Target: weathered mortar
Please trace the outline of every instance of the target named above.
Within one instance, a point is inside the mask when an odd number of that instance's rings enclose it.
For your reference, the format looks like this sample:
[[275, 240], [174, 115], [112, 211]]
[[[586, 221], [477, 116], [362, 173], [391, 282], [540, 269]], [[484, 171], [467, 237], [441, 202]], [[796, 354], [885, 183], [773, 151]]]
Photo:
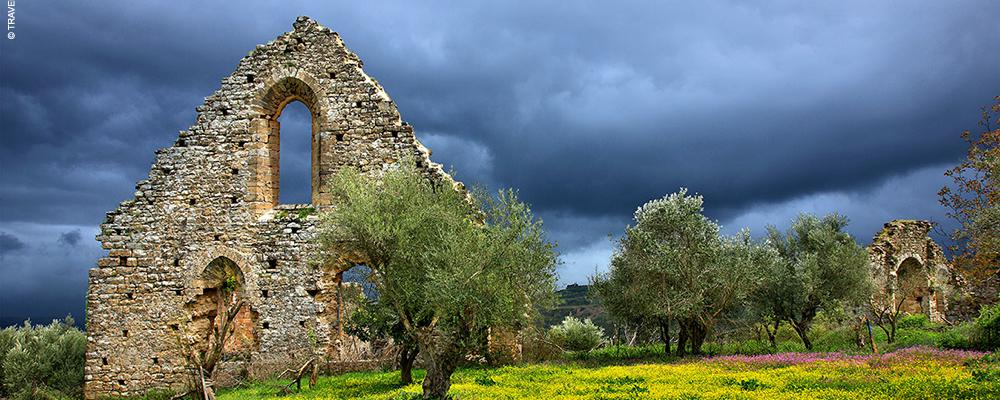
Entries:
[[[260, 376], [286, 367], [311, 354], [310, 330], [335, 363], [342, 352], [338, 315], [329, 308], [336, 307], [341, 270], [352, 265], [316, 265], [311, 263], [318, 220], [313, 209], [331, 206], [325, 181], [343, 167], [353, 166], [365, 171], [378, 171], [408, 156], [431, 177], [451, 181], [438, 164], [430, 162], [429, 152], [415, 137], [380, 84], [364, 73], [360, 59], [345, 46], [338, 34], [305, 17], [299, 17], [290, 31], [250, 52], [197, 111], [197, 123], [181, 133], [173, 146], [158, 151], [148, 178], [137, 183], [135, 197], [108, 214], [97, 238], [109, 253], [90, 270], [87, 303], [88, 342], [85, 383], [85, 397], [138, 395], [154, 388], [182, 388], [188, 380], [176, 338], [190, 306], [203, 291], [193, 283], [211, 262], [222, 256], [236, 264], [243, 275], [253, 335], [259, 348], [250, 353], [249, 373]], [[301, 100], [313, 113], [313, 204], [306, 206], [278, 205], [278, 116], [288, 101]]]

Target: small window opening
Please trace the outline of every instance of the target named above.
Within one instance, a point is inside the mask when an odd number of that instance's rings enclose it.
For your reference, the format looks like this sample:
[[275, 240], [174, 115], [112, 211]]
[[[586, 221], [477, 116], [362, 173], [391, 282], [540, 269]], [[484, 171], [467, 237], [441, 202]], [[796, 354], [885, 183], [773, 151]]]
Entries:
[[173, 261], [173, 265], [176, 266], [180, 266], [180, 260], [179, 258], [175, 258]]
[[254, 83], [255, 78], [253, 74], [247, 74], [246, 77], [246, 82], [249, 83]]
[[159, 365], [159, 361], [158, 357], [152, 357], [152, 363], [155, 365]]
[[126, 266], [127, 264], [127, 257], [123, 256], [120, 256], [119, 259], [119, 264], [122, 266]]
[[237, 197], [234, 196], [230, 198], [231, 202], [231, 204], [237, 204], [238, 202], [238, 201]]
[[341, 133], [336, 135], [337, 142], [344, 141], [344, 134]]
[[362, 102], [360, 101], [356, 101], [355, 104], [355, 108], [361, 108], [362, 106]]
[[194, 206], [196, 203], [196, 199], [192, 199], [194, 198], [190, 199], [189, 200], [189, 205]]
[[336, 79], [336, 73], [334, 72], [329, 72], [329, 78], [332, 79]]
[[169, 325], [170, 329], [175, 331], [179, 330], [179, 325], [177, 324], [171, 324]]
[[182, 291], [183, 290], [177, 289], [175, 290], [174, 291], [175, 295], [180, 296], [182, 295]]
[[299, 321], [300, 328], [301, 327], [305, 327], [306, 323], [306, 321], [304, 320], [303, 320]]
[[186, 147], [186, 141], [182, 139], [178, 139], [176, 142], [176, 146], [179, 147]]
[[269, 297], [269, 293], [268, 290], [262, 290], [261, 293], [261, 297], [263, 298], [267, 298]]
[[312, 297], [314, 297], [318, 294], [319, 290], [317, 289], [308, 289], [307, 292], [308, 295]]
[[[231, 174], [235, 176], [238, 175], [239, 171], [237, 168], [232, 168], [231, 170]], [[246, 142], [241, 142], [241, 147], [243, 147], [243, 144]]]
[[265, 329], [269, 329], [270, 327], [269, 322], [263, 322], [262, 324], [262, 328]]
[[125, 381], [121, 379], [120, 379], [118, 380], [117, 380], [119, 385], [123, 386], [125, 385]]
[[107, 357], [102, 357], [102, 365], [106, 366], [110, 364], [109, 363]]
[[214, 234], [214, 240], [216, 241], [220, 241], [221, 239], [221, 234]]
[[132, 300], [134, 299], [134, 293], [132, 292], [128, 292], [127, 294], [126, 292], [127, 299]]
[[268, 261], [268, 269], [276, 269], [277, 267], [277, 259], [273, 258], [269, 258]]
[[129, 331], [127, 330], [123, 330], [122, 333], [123, 333], [123, 337], [128, 337], [129, 335]]

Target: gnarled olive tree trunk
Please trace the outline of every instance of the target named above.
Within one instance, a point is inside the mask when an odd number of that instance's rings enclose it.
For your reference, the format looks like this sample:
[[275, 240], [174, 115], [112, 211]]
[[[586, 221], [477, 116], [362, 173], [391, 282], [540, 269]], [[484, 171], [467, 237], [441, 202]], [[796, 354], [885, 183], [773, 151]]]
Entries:
[[400, 349], [399, 362], [401, 383], [405, 384], [409, 384], [413, 382], [412, 375], [412, 369], [417, 356], [419, 353], [419, 348], [414, 344], [403, 344]]
[[[440, 345], [436, 346], [430, 345], [425, 348], [426, 374], [422, 384], [423, 394], [423, 399], [443, 399], [447, 396], [451, 383], [451, 377], [461, 360], [461, 352], [451, 345]], [[434, 349], [437, 351], [426, 351], [430, 349]]]

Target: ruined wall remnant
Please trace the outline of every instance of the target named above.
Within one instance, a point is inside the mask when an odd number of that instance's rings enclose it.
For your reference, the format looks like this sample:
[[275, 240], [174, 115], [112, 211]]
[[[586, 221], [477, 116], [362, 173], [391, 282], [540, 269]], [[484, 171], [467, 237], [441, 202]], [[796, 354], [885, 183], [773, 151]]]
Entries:
[[906, 220], [895, 220], [885, 224], [882, 230], [876, 234], [868, 250], [876, 285], [876, 290], [880, 290], [897, 307], [907, 314], [926, 314], [931, 321], [940, 322], [944, 321], [949, 299], [954, 289], [952, 285], [952, 271], [941, 249], [928, 235], [933, 225], [928, 221]]
[[[429, 152], [415, 137], [382, 87], [362, 70], [362, 61], [344, 45], [338, 34], [305, 17], [297, 18], [291, 31], [251, 51], [197, 111], [197, 123], [181, 133], [172, 147], [158, 150], [148, 178], [137, 183], [135, 196], [108, 213], [98, 238], [108, 253], [89, 274], [85, 397], [140, 395], [153, 388], [182, 388], [188, 380], [176, 337], [182, 333], [206, 328], [214, 316], [218, 289], [203, 278], [213, 268], [236, 269], [241, 293], [247, 305], [238, 315], [231, 350], [240, 356], [231, 357], [247, 375], [260, 376], [289, 367], [319, 350], [336, 361], [345, 354], [344, 343], [355, 343], [343, 336], [337, 294], [341, 271], [363, 261], [341, 256], [344, 265], [317, 265], [311, 257], [317, 226], [316, 210], [332, 205], [326, 181], [341, 168], [354, 167], [366, 172], [379, 171], [403, 159], [411, 160], [431, 178], [451, 181], [438, 164], [429, 161]], [[278, 205], [279, 116], [287, 103], [302, 101], [312, 113], [312, 203], [308, 205]]]

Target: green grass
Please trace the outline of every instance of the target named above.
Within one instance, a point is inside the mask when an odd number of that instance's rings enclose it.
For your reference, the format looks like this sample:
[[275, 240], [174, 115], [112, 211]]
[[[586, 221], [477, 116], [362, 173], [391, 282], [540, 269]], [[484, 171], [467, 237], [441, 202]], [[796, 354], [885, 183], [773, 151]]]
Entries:
[[[488, 369], [467, 368], [458, 370], [453, 377], [452, 396], [463, 399], [510, 399], [531, 398], [554, 399], [805, 399], [813, 398], [836, 399], [904, 398], [909, 399], [1000, 398], [1000, 382], [994, 379], [982, 379], [982, 373], [974, 376], [975, 369], [956, 359], [919, 353], [903, 357], [861, 362], [846, 360], [833, 360], [784, 365], [749, 362], [730, 362], [690, 359], [668, 362], [605, 366], [589, 366], [578, 363], [539, 364]], [[415, 385], [399, 386], [397, 372], [377, 372], [351, 373], [321, 378], [318, 386], [284, 398], [291, 399], [379, 399], [413, 398], [419, 395], [423, 371], [415, 371]], [[258, 382], [250, 386], [221, 392], [218, 400], [273, 399], [281, 384], [286, 382]]]

